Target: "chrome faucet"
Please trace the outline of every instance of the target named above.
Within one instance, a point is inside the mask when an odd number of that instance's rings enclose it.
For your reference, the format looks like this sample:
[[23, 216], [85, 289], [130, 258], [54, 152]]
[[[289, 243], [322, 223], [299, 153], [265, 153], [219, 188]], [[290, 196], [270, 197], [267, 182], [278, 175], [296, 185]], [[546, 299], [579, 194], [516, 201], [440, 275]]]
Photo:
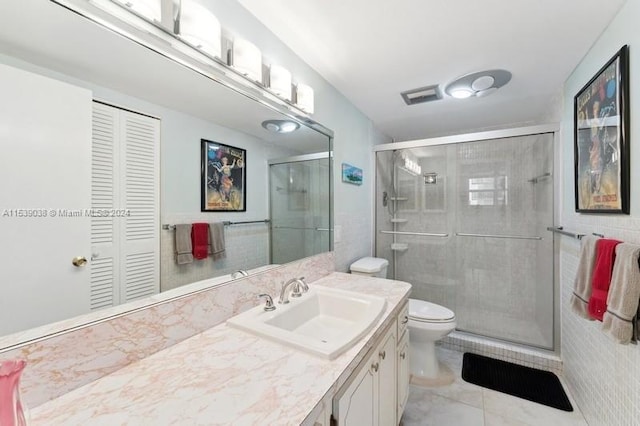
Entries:
[[237, 270], [231, 274], [231, 278], [235, 280], [236, 279], [240, 277], [247, 277], [249, 274], [244, 270]]
[[299, 297], [303, 294], [301, 293], [309, 290], [308, 285], [304, 281], [304, 277], [299, 278], [294, 278], [289, 280], [283, 284], [280, 294], [279, 299], [279, 304], [288, 304], [289, 302], [287, 290], [288, 290], [289, 286], [293, 285], [293, 290], [291, 294], [292, 297]]
[[276, 309], [273, 302], [272, 297], [268, 294], [263, 294], [258, 295], [259, 300], [260, 299], [265, 298], [266, 302], [264, 307], [264, 311], [272, 311]]

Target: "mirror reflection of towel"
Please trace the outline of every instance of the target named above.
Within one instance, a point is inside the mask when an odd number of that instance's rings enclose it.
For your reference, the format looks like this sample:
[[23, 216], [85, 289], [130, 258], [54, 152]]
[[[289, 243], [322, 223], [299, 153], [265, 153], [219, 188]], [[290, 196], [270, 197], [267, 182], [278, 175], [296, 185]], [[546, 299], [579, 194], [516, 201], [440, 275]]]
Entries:
[[176, 225], [175, 230], [175, 239], [176, 257], [176, 261], [179, 265], [192, 263], [193, 259], [191, 237], [191, 224], [183, 224], [181, 225]]
[[191, 235], [193, 250], [192, 250], [194, 258], [200, 260], [207, 258], [208, 254], [208, 244], [209, 246], [208, 237], [209, 239], [208, 224], [206, 223], [193, 223], [192, 228]]
[[209, 224], [210, 239], [211, 245], [211, 255], [214, 260], [218, 260], [224, 258], [226, 255], [225, 241], [224, 230], [224, 224], [220, 222]]

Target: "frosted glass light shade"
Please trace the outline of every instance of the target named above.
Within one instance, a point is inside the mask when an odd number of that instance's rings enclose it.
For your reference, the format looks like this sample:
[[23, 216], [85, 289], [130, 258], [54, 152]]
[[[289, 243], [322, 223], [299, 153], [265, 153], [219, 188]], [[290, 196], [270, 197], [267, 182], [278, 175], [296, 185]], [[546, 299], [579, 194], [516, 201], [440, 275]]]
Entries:
[[233, 43], [233, 62], [232, 66], [241, 73], [253, 80], [261, 82], [262, 80], [262, 58], [261, 51], [252, 43], [243, 39], [236, 38]]
[[221, 27], [220, 23], [213, 13], [203, 6], [196, 0], [181, 0], [180, 34], [181, 38], [201, 50], [212, 56], [221, 58]]
[[297, 97], [296, 105], [304, 111], [310, 114], [314, 114], [314, 90], [310, 86], [303, 84], [298, 84], [296, 89]]
[[161, 4], [162, 0], [117, 0], [122, 4], [123, 4], [130, 9], [143, 16], [150, 20], [160, 22], [161, 20]]
[[292, 96], [291, 83], [292, 85], [292, 76], [290, 72], [286, 69], [280, 66], [276, 65], [272, 65], [270, 68], [270, 89], [277, 95], [285, 99], [290, 101]]

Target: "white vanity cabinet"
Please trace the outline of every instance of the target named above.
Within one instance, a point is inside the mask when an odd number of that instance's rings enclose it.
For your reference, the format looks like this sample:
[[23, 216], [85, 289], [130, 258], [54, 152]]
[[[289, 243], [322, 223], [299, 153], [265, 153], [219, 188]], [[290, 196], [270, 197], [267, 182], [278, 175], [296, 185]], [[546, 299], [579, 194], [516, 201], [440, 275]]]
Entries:
[[407, 403], [409, 394], [410, 374], [410, 364], [409, 337], [409, 333], [407, 329], [399, 339], [398, 343], [396, 357], [397, 355], [397, 415], [396, 424], [399, 424], [401, 418]]
[[397, 370], [397, 413], [396, 424], [399, 424], [400, 420], [405, 409], [409, 394], [410, 374], [410, 366], [409, 335], [408, 324], [409, 318], [408, 303], [405, 303], [397, 317], [398, 337], [398, 341], [396, 354]]
[[333, 424], [340, 426], [360, 426], [364, 425], [379, 426], [389, 426], [397, 424], [397, 400], [396, 396], [397, 380], [397, 327], [395, 320], [389, 327], [379, 342], [354, 372], [349, 380], [333, 398]]

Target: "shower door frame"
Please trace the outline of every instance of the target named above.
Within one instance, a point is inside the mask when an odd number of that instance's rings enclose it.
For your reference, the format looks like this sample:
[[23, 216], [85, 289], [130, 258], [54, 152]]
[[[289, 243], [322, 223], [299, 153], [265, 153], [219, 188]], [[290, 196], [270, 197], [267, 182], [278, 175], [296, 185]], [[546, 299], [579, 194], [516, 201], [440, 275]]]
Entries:
[[[272, 219], [272, 204], [270, 191], [272, 186], [270, 168], [272, 165], [276, 165], [301, 162], [317, 160], [328, 159], [329, 189], [329, 202], [328, 209], [329, 213], [328, 222], [329, 243], [328, 252], [333, 252], [335, 240], [334, 211], [334, 180], [333, 171], [334, 169], [333, 136], [326, 135], [329, 139], [329, 150], [320, 152], [283, 157], [267, 160], [267, 172], [268, 176], [267, 189], [269, 192], [267, 209], [269, 213], [269, 218]], [[269, 262], [273, 262], [272, 222], [269, 227]]]
[[[559, 222], [560, 186], [563, 180], [561, 167], [555, 167], [562, 165], [562, 150], [560, 144], [560, 124], [543, 124], [539, 125], [469, 133], [397, 142], [376, 145], [373, 147], [372, 166], [375, 177], [378, 173], [376, 158], [378, 152], [425, 147], [455, 144], [469, 142], [474, 142], [515, 137], [530, 136], [541, 134], [553, 134], [553, 161], [554, 165], [553, 200], [553, 222], [552, 226]], [[559, 354], [560, 346], [560, 286], [558, 261], [559, 257], [559, 239], [551, 232], [549, 237], [553, 239], [553, 349], [546, 349], [513, 342], [491, 337], [480, 336], [484, 339], [505, 342], [511, 345], [529, 348], [535, 348], [542, 351]], [[374, 206], [374, 220], [372, 220], [373, 248], [374, 254], [376, 253], [378, 240], [376, 203], [377, 191], [375, 182], [372, 189]], [[396, 254], [394, 251], [394, 277], [395, 279], [395, 261]]]

